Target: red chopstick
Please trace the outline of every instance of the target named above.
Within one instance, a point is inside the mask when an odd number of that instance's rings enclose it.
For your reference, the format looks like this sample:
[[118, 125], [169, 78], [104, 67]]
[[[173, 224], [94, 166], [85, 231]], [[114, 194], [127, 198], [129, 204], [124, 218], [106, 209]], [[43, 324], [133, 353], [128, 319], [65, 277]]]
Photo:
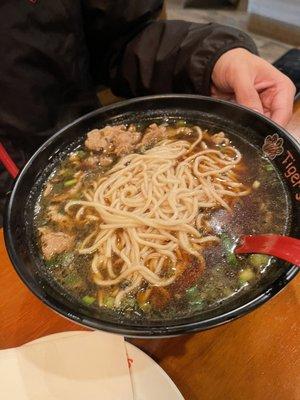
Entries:
[[13, 179], [15, 179], [19, 172], [19, 169], [14, 162], [5, 149], [1, 142], [0, 143], [0, 160]]

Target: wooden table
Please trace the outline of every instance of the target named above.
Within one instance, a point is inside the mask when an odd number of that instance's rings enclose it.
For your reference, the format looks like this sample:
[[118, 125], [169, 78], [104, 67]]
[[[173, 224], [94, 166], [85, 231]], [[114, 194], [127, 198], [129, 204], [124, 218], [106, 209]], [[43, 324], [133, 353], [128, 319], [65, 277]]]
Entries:
[[[299, 311], [300, 301], [300, 275], [276, 297], [252, 313], [236, 321], [205, 332], [170, 339], [130, 340], [155, 359], [172, 378], [187, 400], [300, 400], [300, 315]], [[36, 299], [18, 278], [9, 260], [4, 246], [2, 230], [0, 236], [0, 349], [21, 345], [29, 341], [45, 335], [68, 330], [82, 330], [85, 329], [59, 316]], [[295, 113], [292, 121], [288, 128], [292, 132], [300, 137], [300, 102], [295, 106]]]

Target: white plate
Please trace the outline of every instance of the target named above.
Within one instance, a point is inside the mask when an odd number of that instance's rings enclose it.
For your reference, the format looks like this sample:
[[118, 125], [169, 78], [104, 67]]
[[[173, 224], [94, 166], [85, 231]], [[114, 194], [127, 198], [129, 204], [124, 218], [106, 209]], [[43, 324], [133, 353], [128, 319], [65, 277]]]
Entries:
[[[174, 383], [162, 368], [151, 358], [142, 351], [130, 343], [125, 342], [128, 358], [133, 360], [130, 371], [134, 395], [134, 400], [185, 400]], [[84, 335], [89, 334], [89, 332], [79, 331], [66, 332], [58, 333], [37, 339], [26, 344], [31, 344], [45, 341], [49, 341], [68, 337], [74, 335]]]

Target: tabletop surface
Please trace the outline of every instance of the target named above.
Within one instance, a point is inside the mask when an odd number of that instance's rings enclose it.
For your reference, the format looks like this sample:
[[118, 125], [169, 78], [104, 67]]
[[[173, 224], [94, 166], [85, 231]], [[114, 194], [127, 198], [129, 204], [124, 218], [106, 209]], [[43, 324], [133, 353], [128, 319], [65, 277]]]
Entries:
[[[298, 275], [281, 293], [252, 313], [230, 323], [208, 331], [169, 339], [129, 340], [151, 356], [168, 373], [180, 390], [186, 400], [300, 400], [300, 315], [299, 311], [300, 301], [300, 275]], [[83, 330], [83, 328], [55, 313], [36, 298], [19, 279], [9, 260], [5, 249], [2, 230], [0, 232], [0, 349], [18, 346], [37, 338], [53, 333], [71, 330]], [[300, 138], [300, 101], [295, 107], [294, 116], [287, 129]]]

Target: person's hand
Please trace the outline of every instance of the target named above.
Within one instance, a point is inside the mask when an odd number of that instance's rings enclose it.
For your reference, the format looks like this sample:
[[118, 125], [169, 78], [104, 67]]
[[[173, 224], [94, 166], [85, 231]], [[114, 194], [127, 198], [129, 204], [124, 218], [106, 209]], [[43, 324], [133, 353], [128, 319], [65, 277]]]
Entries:
[[286, 125], [291, 118], [295, 93], [295, 86], [289, 78], [266, 61], [244, 49], [240, 48], [236, 48], [225, 53], [220, 57], [214, 67], [212, 75], [212, 83], [211, 92], [211, 96], [229, 100], [234, 100], [238, 103], [253, 109], [269, 117], [280, 125]]

